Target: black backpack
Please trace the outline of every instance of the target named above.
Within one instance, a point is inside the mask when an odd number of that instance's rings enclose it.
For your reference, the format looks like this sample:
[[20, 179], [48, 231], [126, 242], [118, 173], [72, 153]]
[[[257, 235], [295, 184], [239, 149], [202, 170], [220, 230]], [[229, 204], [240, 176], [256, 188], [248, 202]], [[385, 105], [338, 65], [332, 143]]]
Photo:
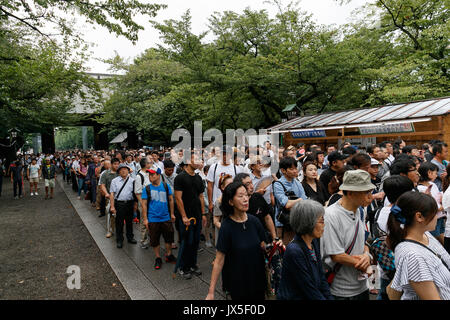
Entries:
[[[149, 203], [151, 200], [151, 195], [150, 184], [145, 187], [145, 188], [147, 195], [147, 211], [148, 209]], [[167, 204], [170, 212], [169, 203], [169, 193], [168, 186], [166, 182], [162, 181], [163, 184], [166, 191]]]
[[[282, 223], [284, 227], [290, 227], [290, 209], [287, 209], [279, 204], [277, 198], [275, 197], [274, 196], [276, 205], [280, 209], [277, 216], [276, 217], [278, 221]], [[290, 200], [294, 200], [298, 199], [298, 198], [294, 192], [295, 191], [288, 191], [282, 182], [277, 180], [272, 182], [272, 190], [274, 190], [274, 184], [277, 182], [281, 184], [283, 188], [285, 194], [288, 198]]]
[[379, 207], [376, 211], [374, 216], [373, 231], [372, 229], [373, 237], [374, 239], [382, 237], [388, 235], [379, 227], [378, 220], [380, 213], [383, 208], [384, 207]]

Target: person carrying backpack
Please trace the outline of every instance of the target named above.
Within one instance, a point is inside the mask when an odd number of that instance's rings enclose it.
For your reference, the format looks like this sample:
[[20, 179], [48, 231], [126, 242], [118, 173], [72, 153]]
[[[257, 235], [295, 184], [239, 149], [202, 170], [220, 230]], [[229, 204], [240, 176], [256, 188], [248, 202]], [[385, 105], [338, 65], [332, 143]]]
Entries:
[[[140, 167], [142, 168], [137, 174], [134, 183], [135, 190], [134, 190], [136, 197], [138, 200], [138, 208], [142, 216], [143, 208], [143, 203], [142, 195], [143, 191], [150, 183], [148, 170], [150, 169], [151, 165], [150, 161], [144, 156], [140, 161]], [[149, 244], [148, 229], [144, 224], [144, 220], [141, 215], [140, 223], [141, 241], [140, 239], [141, 248], [147, 249]]]
[[162, 261], [160, 253], [160, 237], [163, 236], [166, 248], [165, 262], [170, 263], [176, 263], [176, 259], [172, 253], [172, 244], [174, 241], [174, 235], [173, 222], [175, 221], [174, 208], [173, 191], [167, 183], [161, 181], [161, 168], [154, 166], [150, 170], [148, 168], [150, 184], [145, 187], [142, 191], [142, 217], [144, 225], [148, 228], [150, 239], [150, 245], [153, 249], [156, 256], [154, 268], [158, 270], [162, 267]]

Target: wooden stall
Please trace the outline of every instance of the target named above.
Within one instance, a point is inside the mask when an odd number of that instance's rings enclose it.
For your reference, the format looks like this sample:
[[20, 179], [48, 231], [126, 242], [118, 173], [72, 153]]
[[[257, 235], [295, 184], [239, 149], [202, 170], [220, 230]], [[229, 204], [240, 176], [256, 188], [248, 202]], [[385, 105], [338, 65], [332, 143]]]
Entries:
[[408, 144], [413, 144], [419, 147], [430, 140], [437, 139], [450, 143], [450, 97], [438, 98], [392, 105], [381, 106], [373, 108], [357, 109], [333, 112], [315, 115], [307, 115], [289, 120], [267, 129], [272, 133], [278, 133], [283, 135], [283, 146], [296, 145], [301, 142], [307, 145], [317, 144], [324, 150], [328, 144], [332, 144], [340, 146], [343, 142], [348, 141], [355, 145], [363, 146], [384, 141], [392, 141], [400, 137]]

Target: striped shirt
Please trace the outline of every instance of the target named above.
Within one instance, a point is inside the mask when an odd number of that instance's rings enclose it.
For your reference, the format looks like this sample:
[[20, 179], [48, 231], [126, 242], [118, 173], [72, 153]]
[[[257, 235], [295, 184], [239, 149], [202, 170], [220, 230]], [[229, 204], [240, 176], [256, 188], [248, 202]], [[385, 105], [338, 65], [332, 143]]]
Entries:
[[[403, 291], [402, 300], [419, 300], [419, 297], [411, 286], [409, 282], [418, 282], [433, 281], [438, 289], [440, 296], [442, 300], [450, 300], [450, 270], [442, 263], [441, 259], [427, 249], [418, 244], [409, 242], [401, 242], [395, 249], [395, 260], [396, 272], [392, 284], [393, 289], [399, 291]], [[447, 265], [450, 266], [450, 256], [438, 241], [428, 232], [426, 232], [429, 242], [428, 248], [440, 255]]]

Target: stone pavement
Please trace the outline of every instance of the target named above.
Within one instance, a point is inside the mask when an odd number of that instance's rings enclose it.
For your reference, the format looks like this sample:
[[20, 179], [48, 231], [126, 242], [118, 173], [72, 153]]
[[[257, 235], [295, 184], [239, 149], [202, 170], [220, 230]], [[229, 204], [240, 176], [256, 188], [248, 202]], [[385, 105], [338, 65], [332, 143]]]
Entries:
[[[134, 300], [203, 300], [207, 294], [211, 277], [212, 267], [211, 263], [215, 255], [215, 249], [206, 248], [203, 241], [200, 246], [204, 250], [198, 254], [198, 265], [203, 274], [199, 276], [194, 276], [189, 280], [182, 279], [178, 274], [173, 280], [172, 276], [175, 265], [163, 263], [161, 270], [154, 270], [154, 263], [155, 257], [152, 248], [142, 249], [139, 244], [140, 236], [138, 225], [133, 224], [135, 237], [138, 242], [135, 246], [124, 241], [123, 249], [117, 249], [115, 238], [106, 238], [106, 217], [99, 218], [96, 210], [90, 206], [90, 201], [77, 200], [77, 195], [68, 184], [63, 181], [61, 176], [57, 180], [91, 235], [130, 297]], [[222, 291], [216, 289], [216, 299], [224, 299]], [[178, 249], [173, 251], [174, 256], [178, 255]], [[217, 288], [220, 288], [220, 278]], [[163, 248], [163, 239], [161, 243]]]
[[[25, 181], [25, 197], [18, 200], [13, 199], [13, 189], [9, 179], [4, 178], [2, 195], [0, 201], [0, 300], [84, 300], [88, 299], [111, 300], [129, 300], [130, 298], [65, 195], [58, 184], [55, 189], [54, 199], [44, 200], [45, 191], [43, 180], [38, 185], [39, 196], [30, 196], [28, 182]], [[66, 273], [69, 266], [78, 266], [80, 271], [80, 289], [68, 289], [67, 281], [71, 275]]]

